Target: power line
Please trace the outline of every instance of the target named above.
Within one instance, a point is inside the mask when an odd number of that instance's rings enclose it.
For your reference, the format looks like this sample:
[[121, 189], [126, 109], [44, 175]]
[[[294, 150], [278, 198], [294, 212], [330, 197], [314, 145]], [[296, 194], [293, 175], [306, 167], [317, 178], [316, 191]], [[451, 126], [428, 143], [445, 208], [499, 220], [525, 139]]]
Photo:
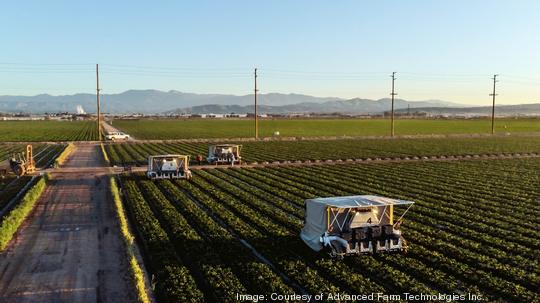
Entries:
[[214, 79], [233, 78], [252, 78], [249, 74], [242, 75], [230, 74], [176, 74], [142, 73], [118, 72], [103, 71], [103, 74], [118, 75], [130, 76], [145, 77], [169, 78], [210, 78]]
[[190, 71], [188, 70], [203, 71], [244, 71], [247, 69], [244, 67], [231, 67], [219, 68], [211, 67], [207, 68], [203, 67], [188, 67], [186, 66], [182, 67], [166, 66], [168, 67], [158, 66], [148, 66], [132, 65], [110, 64], [102, 64], [102, 66], [112, 67], [119, 68], [140, 69], [149, 70], [181, 70]]
[[384, 75], [384, 73], [382, 72], [355, 72], [333, 71], [310, 71], [306, 70], [302, 71], [298, 70], [276, 69], [272, 68], [265, 68], [260, 70], [264, 71], [263, 72], [271, 74], [271, 73], [290, 74], [312, 74], [335, 75]]
[[31, 66], [92, 66], [92, 63], [30, 63], [10, 62], [0, 62], [0, 65], [12, 65]]

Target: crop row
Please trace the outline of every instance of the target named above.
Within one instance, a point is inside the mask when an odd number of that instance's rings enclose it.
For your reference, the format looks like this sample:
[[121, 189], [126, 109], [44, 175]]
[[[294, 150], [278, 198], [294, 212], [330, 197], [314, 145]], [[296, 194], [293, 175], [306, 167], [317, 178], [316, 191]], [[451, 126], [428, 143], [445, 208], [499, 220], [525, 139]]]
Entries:
[[[412, 291], [410, 290], [421, 288], [421, 282], [417, 280], [411, 279], [411, 277], [404, 274], [404, 272], [411, 273], [418, 272], [418, 268], [414, 267], [408, 269], [404, 271], [396, 271], [394, 268], [390, 267], [385, 263], [379, 264], [374, 260], [368, 257], [363, 257], [358, 259], [358, 263], [353, 267], [357, 268], [361, 268], [365, 274], [366, 268], [377, 268], [369, 272], [369, 274], [380, 278], [379, 283], [386, 284], [390, 279], [387, 277], [391, 277], [395, 279], [392, 284], [390, 284], [389, 289], [395, 289], [399, 287], [402, 291]], [[444, 275], [444, 274], [437, 271], [431, 270], [432, 271], [419, 273], [417, 277], [419, 280], [423, 277], [432, 277], [437, 274], [445, 278], [439, 278], [440, 283], [435, 286], [431, 286], [435, 289], [449, 289], [444, 287], [448, 284], [449, 278]], [[431, 284], [434, 282], [431, 280], [423, 282], [426, 284]], [[277, 181], [275, 185], [272, 181], [268, 180], [268, 181], [275, 186], [279, 186]], [[295, 189], [295, 187], [291, 187], [287, 188], [287, 184], [283, 186], [287, 189]], [[228, 173], [236, 170], [229, 169], [224, 171]], [[242, 172], [251, 171], [243, 168]], [[227, 181], [231, 181], [230, 177]], [[384, 272], [381, 268], [385, 268]], [[402, 278], [398, 278], [401, 274]], [[260, 171], [258, 168], [256, 171]], [[422, 291], [426, 293], [426, 290]]]
[[[506, 249], [501, 248], [492, 258], [483, 256], [493, 243], [487, 240], [480, 244], [477, 240], [469, 241], [467, 231], [472, 232], [471, 236], [482, 238], [485, 232], [489, 234], [496, 222], [488, 224], [478, 224], [483, 218], [477, 215], [474, 209], [465, 209], [457, 215], [452, 214], [452, 208], [461, 207], [459, 200], [445, 202], [450, 197], [438, 197], [434, 199], [425, 196], [432, 190], [429, 185], [437, 179], [426, 180], [427, 187], [419, 191], [419, 195], [411, 195], [411, 188], [408, 183], [398, 182], [399, 169], [392, 165], [352, 168], [343, 166], [335, 173], [335, 167], [317, 168], [309, 168], [310, 172], [302, 171], [296, 168], [267, 169], [274, 175], [284, 178], [293, 179], [303, 186], [312, 186], [322, 194], [348, 194], [360, 192], [368, 192], [407, 198], [419, 201], [410, 215], [412, 221], [416, 218], [415, 213], [423, 214], [426, 219], [417, 225], [420, 232], [413, 240], [413, 244], [418, 243], [442, 253], [453, 253], [452, 257], [466, 265], [479, 269], [483, 269], [493, 274], [490, 292], [496, 292], [500, 285], [506, 284], [500, 278], [504, 277], [509, 280], [513, 287], [522, 290], [523, 297], [512, 297], [521, 300], [529, 295], [533, 297], [529, 292], [538, 289], [539, 282], [537, 275], [533, 269], [538, 267], [538, 254], [534, 255], [530, 249], [535, 247], [535, 240], [531, 236], [523, 238], [529, 246], [512, 244], [520, 234], [504, 234], [504, 225], [489, 236], [495, 239], [498, 235], [506, 245]], [[511, 265], [504, 265], [504, 260], [508, 260], [508, 252], [510, 248], [513, 254], [519, 254], [530, 257], [524, 263], [518, 259]], [[500, 206], [505, 206], [507, 200], [499, 200], [498, 211], [504, 213]], [[446, 242], [451, 234], [454, 234], [454, 247]], [[427, 240], [427, 232], [431, 232], [434, 237], [432, 241]], [[353, 174], [349, 177], [344, 174], [353, 169]], [[467, 248], [467, 245], [475, 248], [477, 252]], [[451, 203], [451, 208], [444, 207], [446, 203]], [[421, 176], [422, 172], [420, 168], [416, 176]], [[521, 269], [513, 267], [521, 263]], [[489, 214], [484, 213], [484, 217], [489, 219]], [[511, 298], [512, 293], [504, 293]], [[467, 172], [462, 170], [461, 175]], [[331, 184], [335, 189], [329, 188]], [[311, 171], [318, 173], [316, 176]], [[418, 166], [408, 166], [414, 168]], [[380, 169], [381, 167], [389, 170]], [[339, 183], [334, 182], [338, 179]]]
[[[51, 164], [54, 159], [63, 149], [66, 146], [62, 144], [33, 144], [33, 154], [35, 162], [37, 167], [44, 167], [49, 164]], [[25, 154], [26, 145], [18, 144], [0, 144], [0, 162], [9, 159], [12, 155], [21, 153]]]
[[[124, 176], [124, 182], [142, 194], [139, 203], [148, 205], [147, 217], [154, 218], [168, 238], [180, 264], [186, 267], [200, 289], [209, 294], [203, 297], [208, 301], [230, 301], [238, 292], [265, 293], [295, 290], [312, 294], [334, 292], [354, 294], [375, 292], [394, 293], [472, 293], [481, 295], [486, 301], [539, 302], [540, 276], [540, 259], [537, 253], [539, 237], [532, 232], [537, 220], [540, 160], [536, 159], [513, 160], [462, 162], [393, 163], [374, 165], [342, 165], [299, 167], [250, 168], [226, 168], [195, 171], [192, 181], [145, 181], [141, 175]], [[306, 198], [351, 194], [376, 194], [413, 200], [417, 202], [407, 214], [403, 229], [410, 246], [408, 255], [384, 255], [352, 257], [340, 262], [310, 250], [298, 237], [303, 217], [303, 202]], [[262, 279], [271, 284], [262, 286]]]
[[129, 216], [135, 226], [139, 241], [142, 245], [145, 254], [147, 266], [154, 275], [155, 287], [154, 291], [159, 300], [163, 302], [202, 302], [202, 293], [197, 286], [194, 279], [177, 255], [171, 242], [167, 234], [160, 225], [158, 220], [153, 216], [152, 211], [144, 199], [135, 182], [131, 180], [125, 180], [122, 185], [125, 194], [126, 204]]
[[[536, 137], [525, 138], [521, 137], [495, 137], [493, 138], [469, 138], [393, 139], [341, 140], [311, 141], [307, 140], [295, 141], [243, 142], [242, 156], [245, 161], [252, 162], [264, 162], [302, 160], [342, 160], [363, 158], [428, 156], [449, 155], [491, 154], [540, 152], [540, 138]], [[193, 158], [199, 154], [206, 157], [209, 143], [181, 142], [173, 143], [117, 143], [105, 145], [113, 165], [144, 165], [148, 156], [152, 154], [188, 154]]]
[[[337, 172], [332, 176], [332, 170], [336, 170], [335, 166], [324, 167], [320, 167], [302, 168], [304, 169], [295, 168], [264, 169], [242, 170], [242, 172], [250, 171], [256, 172], [262, 177], [264, 171], [272, 171], [271, 175], [275, 175], [277, 171], [284, 171], [284, 173], [275, 178], [275, 183], [272, 185], [278, 188], [279, 184], [288, 183], [283, 186], [292, 192], [297, 191], [299, 187], [304, 191], [311, 189], [314, 195], [345, 194], [350, 194], [351, 192], [339, 191], [339, 185], [343, 183], [344, 176], [343, 174], [351, 168], [348, 166], [341, 166], [342, 170]], [[521, 280], [520, 275], [525, 273], [517, 270], [510, 269], [507, 274], [506, 271], [510, 267], [503, 267], [496, 273], [503, 275], [514, 275], [514, 279], [519, 280], [522, 284], [526, 285], [531, 289], [535, 289], [538, 285], [538, 280], [535, 275], [526, 275]], [[524, 259], [528, 262], [521, 262], [517, 256], [514, 264], [521, 264], [524, 271], [530, 270], [538, 264], [533, 254], [528, 254], [526, 246], [515, 247], [519, 251], [523, 249], [526, 250], [524, 254], [533, 259], [531, 260]], [[349, 186], [353, 186], [352, 189], [357, 188], [358, 181], [365, 176], [366, 178], [370, 178], [364, 174], [353, 174]], [[302, 177], [296, 180], [302, 180], [302, 183], [296, 183], [291, 182], [291, 176], [295, 171], [300, 173]], [[498, 251], [498, 256], [507, 260], [513, 258], [512, 256], [508, 256], [507, 249]], [[482, 246], [478, 247], [478, 244], [473, 242], [473, 246], [477, 246], [480, 253], [491, 248], [489, 242]], [[388, 177], [388, 173], [383, 171], [378, 173], [382, 179], [376, 183], [384, 184]], [[361, 191], [366, 192], [374, 192], [371, 182], [367, 187], [362, 188]], [[314, 171], [311, 177], [301, 174], [306, 168]], [[328, 178], [331, 186], [323, 186], [321, 180], [321, 179]], [[365, 169], [378, 171], [375, 168], [382, 166], [371, 166]], [[482, 236], [482, 230], [475, 230], [477, 236]], [[399, 188], [406, 188], [406, 185], [396, 184], [395, 186]], [[397, 169], [394, 165], [387, 165], [388, 168], [395, 170]], [[409, 165], [401, 167], [408, 167], [409, 169], [413, 169], [417, 166]], [[532, 175], [530, 176], [524, 176], [524, 179], [535, 179]], [[518, 196], [528, 194], [525, 192], [522, 192], [514, 194]], [[462, 243], [464, 239], [455, 239], [456, 243]], [[445, 200], [435, 200], [434, 203], [443, 203]], [[440, 169], [445, 167], [441, 164], [429, 164], [432, 165], [438, 165]], [[224, 171], [228, 173], [239, 170], [233, 170], [229, 169]], [[535, 170], [531, 167], [530, 173], [534, 174]], [[430, 225], [434, 222], [422, 222], [426, 224]], [[517, 253], [513, 248], [512, 250], [513, 255]], [[396, 193], [392, 193], [385, 192], [388, 194], [396, 195]], [[436, 229], [435, 227], [436, 233], [442, 232]], [[529, 202], [534, 205], [534, 200]], [[474, 260], [469, 262], [474, 265]], [[520, 183], [520, 180], [516, 180], [516, 183]], [[354, 189], [352, 193], [358, 193]], [[383, 190], [378, 192], [384, 194]], [[443, 249], [447, 249], [449, 247], [442, 247]], [[493, 265], [497, 267], [498, 262]], [[452, 205], [459, 205], [457, 202]], [[462, 224], [466, 227], [466, 222]], [[461, 232], [458, 228], [457, 233]], [[538, 178], [534, 181], [538, 182]], [[506, 204], [506, 200], [503, 200]], [[486, 260], [480, 260], [483, 262]]]
[[[140, 139], [174, 139], [197, 138], [242, 138], [254, 136], [253, 119], [203, 119], [191, 118], [189, 119], [140, 119], [114, 120], [114, 126]], [[304, 119], [300, 118], [288, 119], [259, 119], [259, 137], [276, 137], [274, 132], [279, 132], [281, 137], [314, 137], [373, 136], [389, 135], [389, 119], [324, 119], [314, 118]], [[396, 124], [396, 135], [486, 133], [490, 131], [490, 121], [486, 119], [397, 119]], [[497, 119], [494, 130], [499, 133], [534, 132], [539, 132], [538, 119], [532, 118], [513, 119]]]
[[10, 142], [8, 141], [19, 142], [60, 141], [77, 141], [98, 140], [96, 122], [92, 121], [0, 121], [0, 142]]
[[[0, 212], [5, 207], [7, 203], [17, 196], [20, 192], [28, 183], [32, 179], [29, 176], [17, 177], [8, 170], [8, 174], [0, 178]], [[37, 167], [42, 168], [51, 164], [58, 155], [66, 147], [63, 145], [44, 144], [38, 145], [34, 148], [34, 159]], [[21, 152], [24, 150], [24, 146], [20, 145], [6, 145], [5, 149], [9, 154]]]

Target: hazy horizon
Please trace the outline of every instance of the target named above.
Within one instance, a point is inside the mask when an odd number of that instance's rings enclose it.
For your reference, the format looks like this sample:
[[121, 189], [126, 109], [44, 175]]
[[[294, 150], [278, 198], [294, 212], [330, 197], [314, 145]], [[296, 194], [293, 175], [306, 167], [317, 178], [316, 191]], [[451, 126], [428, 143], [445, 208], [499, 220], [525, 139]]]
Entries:
[[[241, 94], [236, 94], [214, 93], [210, 92], [206, 93], [202, 93], [186, 91], [180, 91], [172, 89], [168, 90], [162, 90], [150, 88], [138, 88], [136, 89], [130, 89], [116, 93], [105, 93], [101, 92], [102, 102], [106, 103], [106, 99], [103, 99], [104, 96], [111, 95], [117, 95], [125, 93], [129, 91], [157, 91], [165, 93], [174, 92], [185, 94], [204, 95], [225, 96], [244, 97], [253, 96], [253, 93]], [[328, 99], [333, 98], [339, 99], [343, 101], [348, 101], [354, 99], [377, 101], [385, 99], [389, 100], [390, 96], [386, 96], [379, 98], [366, 98], [359, 96], [349, 98], [345, 98], [334, 96], [321, 96], [305, 94], [293, 92], [279, 92], [271, 92], [259, 93], [259, 105], [267, 105], [271, 106], [272, 104], [265, 103], [264, 96], [267, 95], [277, 94], [284, 95], [300, 95], [309, 97], [313, 97], [321, 99], [328, 98]], [[397, 95], [396, 100], [403, 100], [409, 102], [429, 102], [429, 101], [445, 103], [451, 103], [453, 107], [457, 107], [461, 106], [468, 107], [490, 107], [492, 104], [470, 103], [460, 103], [452, 100], [432, 99], [415, 100], [400, 98]], [[95, 95], [95, 92], [78, 92], [80, 93], [66, 94], [57, 94], [41, 93], [30, 95], [0, 95], [0, 97], [28, 97], [30, 98], [45, 95], [55, 97], [65, 97], [74, 96], [80, 94], [84, 94]], [[523, 105], [540, 104], [540, 101], [533, 101], [526, 103], [506, 103], [498, 102], [497, 106], [516, 105]], [[77, 100], [73, 100], [73, 104], [74, 106], [78, 105]], [[210, 103], [208, 104], [198, 104], [201, 105], [214, 105]], [[239, 105], [237, 104], [226, 104], [229, 105]]]

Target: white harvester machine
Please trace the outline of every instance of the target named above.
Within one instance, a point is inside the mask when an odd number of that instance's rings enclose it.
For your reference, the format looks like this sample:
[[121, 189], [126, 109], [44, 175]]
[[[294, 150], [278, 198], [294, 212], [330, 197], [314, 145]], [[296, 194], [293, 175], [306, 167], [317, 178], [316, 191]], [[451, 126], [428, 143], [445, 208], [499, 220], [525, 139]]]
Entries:
[[32, 145], [26, 145], [26, 153], [20, 152], [22, 153], [13, 154], [10, 159], [0, 163], [0, 175], [7, 175], [7, 168], [9, 167], [14, 174], [18, 176], [23, 176], [23, 175], [35, 172], [35, 162], [33, 156], [33, 150]]
[[242, 145], [230, 144], [219, 144], [215, 145], [210, 145], [208, 149], [208, 154], [207, 159], [208, 163], [213, 164], [228, 164], [232, 165], [237, 164], [241, 164], [241, 156], [240, 152], [241, 152]]
[[147, 177], [151, 179], [190, 179], [192, 175], [189, 169], [189, 156], [183, 155], [167, 154], [169, 155], [159, 155], [149, 156], [148, 159]]
[[[401, 233], [400, 227], [402, 218], [414, 202], [370, 195], [363, 195], [359, 196], [351, 196], [309, 199], [305, 201], [305, 224], [300, 235], [303, 241], [311, 248], [316, 251], [324, 249], [328, 250], [331, 256], [341, 258], [346, 255], [359, 254], [370, 254], [382, 252], [407, 252], [407, 244]], [[394, 206], [403, 206], [409, 205], [398, 220], [394, 220]]]

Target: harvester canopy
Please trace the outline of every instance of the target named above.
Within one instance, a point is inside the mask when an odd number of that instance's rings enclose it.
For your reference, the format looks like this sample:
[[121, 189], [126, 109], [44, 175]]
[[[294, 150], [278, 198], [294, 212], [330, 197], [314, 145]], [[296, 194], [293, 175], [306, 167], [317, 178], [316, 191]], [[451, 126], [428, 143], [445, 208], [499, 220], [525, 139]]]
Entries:
[[208, 149], [208, 153], [207, 160], [209, 163], [222, 164], [228, 163], [229, 164], [241, 164], [241, 153], [242, 145], [232, 144], [216, 144], [214, 145], [210, 145]]
[[159, 179], [168, 178], [173, 179], [182, 178], [191, 179], [191, 172], [189, 169], [189, 156], [185, 155], [167, 154], [169, 155], [153, 155], [148, 157], [147, 177], [151, 179]]
[[[321, 239], [325, 236], [334, 235], [341, 237], [352, 230], [357, 229], [357, 230], [383, 226], [394, 226], [393, 211], [393, 206], [408, 205], [410, 206], [415, 202], [371, 195], [359, 195], [357, 196], [349, 196], [309, 199], [305, 201], [305, 224], [300, 235], [303, 241], [311, 248], [316, 251], [320, 251], [324, 247], [324, 243]], [[405, 210], [401, 217], [405, 214]]]

